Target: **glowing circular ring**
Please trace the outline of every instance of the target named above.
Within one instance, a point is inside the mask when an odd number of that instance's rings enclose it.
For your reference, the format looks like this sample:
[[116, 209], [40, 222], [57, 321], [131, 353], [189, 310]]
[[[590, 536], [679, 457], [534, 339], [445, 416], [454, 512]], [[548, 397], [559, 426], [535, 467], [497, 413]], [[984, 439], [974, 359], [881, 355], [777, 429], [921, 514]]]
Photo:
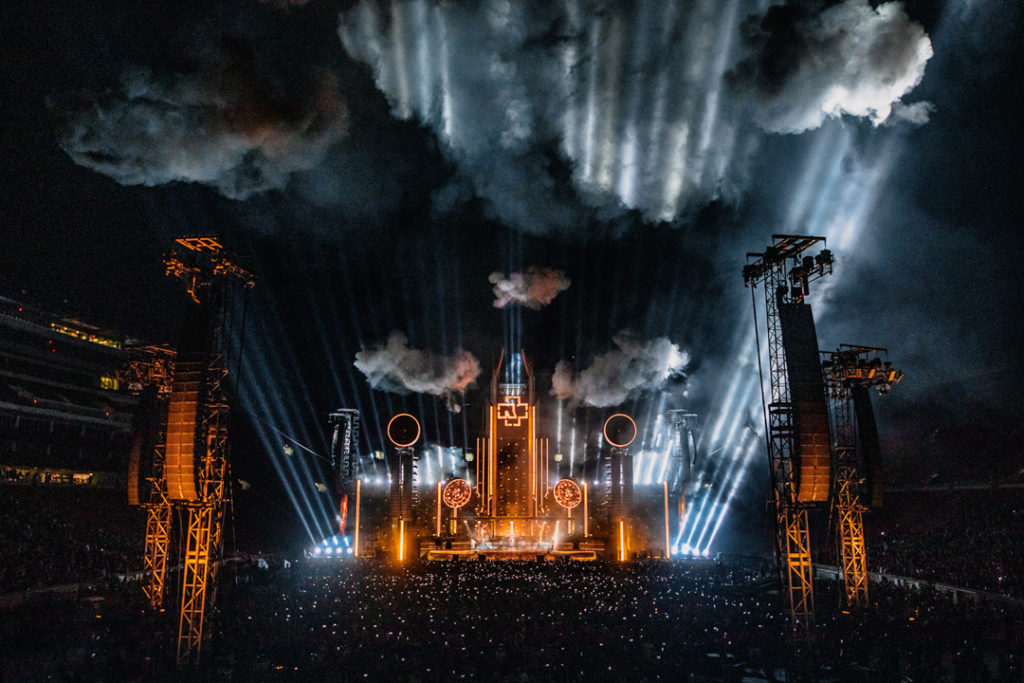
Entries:
[[472, 494], [472, 489], [466, 480], [461, 478], [457, 478], [448, 482], [444, 487], [442, 491], [442, 501], [449, 507], [453, 509], [457, 509], [462, 507], [470, 501]]
[[632, 417], [622, 413], [610, 416], [606, 421], [603, 429], [604, 437], [608, 443], [617, 448], [624, 448], [628, 446], [635, 440], [637, 433], [637, 426]]
[[561, 479], [555, 485], [553, 491], [553, 495], [556, 502], [561, 506], [568, 509], [573, 509], [579, 505], [582, 499], [582, 493], [578, 484], [574, 481], [570, 479]]
[[406, 413], [401, 413], [392, 417], [388, 424], [386, 429], [388, 437], [392, 444], [400, 448], [411, 446], [420, 438], [420, 424], [416, 418], [410, 414]]

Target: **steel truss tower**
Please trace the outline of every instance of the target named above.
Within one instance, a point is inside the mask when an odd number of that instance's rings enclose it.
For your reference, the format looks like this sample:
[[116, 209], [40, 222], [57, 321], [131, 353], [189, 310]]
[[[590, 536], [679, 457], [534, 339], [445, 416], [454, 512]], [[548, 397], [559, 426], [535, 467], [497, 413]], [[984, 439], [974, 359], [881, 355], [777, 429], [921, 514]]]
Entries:
[[[169, 450], [164, 454], [163, 489], [169, 501], [188, 513], [177, 647], [178, 667], [198, 661], [204, 634], [203, 627], [205, 611], [215, 603], [218, 571], [227, 503], [228, 449], [227, 421], [228, 411], [224, 382], [227, 375], [226, 354], [229, 344], [227, 328], [231, 305], [225, 275], [240, 281], [248, 288], [254, 284], [254, 277], [228, 259], [216, 237], [195, 237], [175, 240], [184, 251], [167, 253], [164, 260], [167, 275], [182, 278], [189, 283], [188, 291], [197, 309], [206, 308], [191, 320], [194, 350], [185, 358], [180, 348], [168, 421], [168, 444], [175, 443], [174, 463]], [[185, 433], [172, 440], [172, 427]]]
[[829, 353], [822, 365], [831, 405], [833, 433], [833, 505], [836, 518], [837, 553], [843, 577], [845, 606], [852, 608], [863, 608], [869, 605], [867, 554], [862, 514], [868, 509], [861, 503], [859, 490], [861, 481], [856, 454], [856, 430], [851, 408], [856, 387], [875, 387], [884, 392], [902, 379], [902, 371], [891, 369], [891, 363], [881, 361], [879, 353], [886, 353], [886, 349], [872, 347], [841, 345], [839, 350]]
[[803, 303], [810, 282], [832, 272], [832, 254], [825, 248], [815, 257], [799, 256], [811, 246], [825, 241], [825, 237], [807, 236], [772, 235], [772, 244], [761, 254], [748, 253], [743, 272], [745, 285], [751, 287], [762, 285], [764, 289], [771, 399], [766, 408], [766, 422], [773, 506], [776, 517], [776, 548], [778, 568], [788, 600], [792, 627], [797, 637], [805, 637], [813, 623], [814, 610], [811, 554], [807, 504], [798, 502], [797, 437], [779, 306], [788, 303]]
[[203, 422], [197, 427], [205, 445], [200, 454], [200, 461], [198, 500], [183, 503], [182, 507], [188, 510], [188, 523], [183, 574], [177, 657], [180, 665], [198, 658], [202, 642], [205, 607], [214, 605], [216, 595], [218, 562], [223, 539], [223, 527], [227, 498], [225, 494], [228, 456], [227, 423], [228, 408], [222, 387], [226, 374], [222, 354], [216, 354], [210, 361], [206, 376], [206, 395], [202, 406]]
[[147, 515], [144, 556], [144, 578], [143, 591], [150, 606], [154, 609], [163, 608], [168, 551], [170, 539], [171, 517], [171, 507], [166, 494], [166, 485], [160, 477], [153, 477], [151, 485], [150, 500], [144, 505]]
[[[155, 610], [163, 607], [168, 554], [171, 526], [171, 507], [163, 474], [167, 409], [174, 366], [174, 350], [159, 346], [146, 346], [136, 350], [123, 373], [123, 378], [132, 394], [143, 394], [142, 402], [155, 401], [153, 412], [144, 411], [144, 419], [136, 425], [138, 449], [134, 445], [129, 463], [129, 504], [142, 506], [146, 511], [146, 524], [144, 546], [143, 592], [149, 605]], [[148, 490], [139, 491], [143, 449], [149, 451], [152, 459], [145, 480]], [[150, 439], [143, 438], [143, 434], [149, 434]], [[150, 390], [156, 395], [146, 395]]]

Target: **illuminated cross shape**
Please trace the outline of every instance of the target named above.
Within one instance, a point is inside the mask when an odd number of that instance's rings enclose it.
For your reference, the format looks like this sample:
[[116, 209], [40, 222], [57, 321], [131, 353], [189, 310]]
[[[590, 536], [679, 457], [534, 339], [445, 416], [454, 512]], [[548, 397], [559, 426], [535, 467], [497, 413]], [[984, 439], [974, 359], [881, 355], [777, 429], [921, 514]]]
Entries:
[[529, 405], [520, 402], [519, 396], [506, 396], [504, 402], [497, 405], [497, 418], [502, 419], [505, 427], [517, 427], [521, 426], [523, 420], [528, 419], [529, 415]]

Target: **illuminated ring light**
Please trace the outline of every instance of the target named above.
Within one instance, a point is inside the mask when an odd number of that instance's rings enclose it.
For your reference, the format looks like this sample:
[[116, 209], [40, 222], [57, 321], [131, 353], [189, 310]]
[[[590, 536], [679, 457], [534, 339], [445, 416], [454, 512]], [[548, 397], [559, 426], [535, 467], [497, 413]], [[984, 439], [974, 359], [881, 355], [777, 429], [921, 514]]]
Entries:
[[388, 424], [386, 429], [389, 440], [397, 447], [402, 448], [412, 446], [420, 438], [420, 424], [416, 418], [410, 414], [406, 413], [401, 413], [392, 417]]
[[634, 420], [630, 416], [621, 413], [613, 415], [607, 419], [604, 425], [603, 431], [605, 440], [614, 447], [622, 448], [628, 447], [635, 439], [637, 434], [637, 426]]
[[442, 501], [449, 507], [453, 509], [457, 509], [462, 507], [470, 501], [472, 494], [472, 489], [466, 480], [461, 478], [457, 478], [448, 482], [444, 487], [442, 493]]
[[553, 495], [556, 502], [561, 506], [567, 509], [572, 509], [578, 506], [582, 499], [582, 493], [578, 484], [574, 481], [570, 479], [561, 479], [555, 485], [553, 491]]

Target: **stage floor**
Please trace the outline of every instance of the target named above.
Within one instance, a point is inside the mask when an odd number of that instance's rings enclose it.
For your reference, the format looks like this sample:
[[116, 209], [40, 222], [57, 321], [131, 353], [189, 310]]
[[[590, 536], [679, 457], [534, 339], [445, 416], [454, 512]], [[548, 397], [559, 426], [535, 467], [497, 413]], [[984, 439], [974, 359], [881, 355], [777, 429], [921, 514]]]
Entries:
[[597, 559], [597, 553], [593, 550], [557, 550], [553, 551], [540, 549], [443, 549], [431, 548], [424, 550], [421, 556], [427, 560], [450, 561], [552, 561], [561, 560], [584, 561], [593, 561]]

